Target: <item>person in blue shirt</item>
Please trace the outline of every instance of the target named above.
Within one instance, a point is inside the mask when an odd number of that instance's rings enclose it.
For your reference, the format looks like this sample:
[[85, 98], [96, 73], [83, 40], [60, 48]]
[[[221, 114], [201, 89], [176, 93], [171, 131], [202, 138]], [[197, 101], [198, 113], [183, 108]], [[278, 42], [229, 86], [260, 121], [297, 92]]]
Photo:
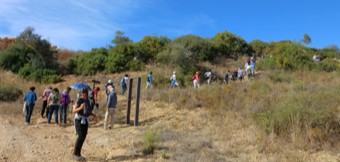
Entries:
[[24, 99], [26, 111], [26, 118], [25, 120], [27, 126], [28, 124], [29, 126], [31, 117], [35, 104], [35, 103], [37, 99], [35, 91], [35, 87], [30, 87], [30, 90], [25, 94]]
[[149, 72], [148, 76], [147, 77], [147, 81], [146, 90], [148, 87], [152, 87], [153, 85], [154, 77], [153, 79], [152, 72]]
[[127, 89], [127, 84], [129, 77], [128, 79], [128, 74], [124, 74], [126, 75], [122, 78], [121, 79], [120, 84], [122, 88], [122, 94], [123, 96], [126, 91]]

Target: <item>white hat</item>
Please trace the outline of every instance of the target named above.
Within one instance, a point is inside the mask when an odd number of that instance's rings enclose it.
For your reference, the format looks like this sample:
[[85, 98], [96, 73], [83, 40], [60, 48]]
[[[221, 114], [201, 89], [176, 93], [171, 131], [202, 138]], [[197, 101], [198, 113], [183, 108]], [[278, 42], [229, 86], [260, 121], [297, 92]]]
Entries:
[[177, 71], [173, 71], [173, 74], [177, 73], [175, 72]]
[[108, 83], [112, 83], [112, 81], [110, 80], [108, 80]]

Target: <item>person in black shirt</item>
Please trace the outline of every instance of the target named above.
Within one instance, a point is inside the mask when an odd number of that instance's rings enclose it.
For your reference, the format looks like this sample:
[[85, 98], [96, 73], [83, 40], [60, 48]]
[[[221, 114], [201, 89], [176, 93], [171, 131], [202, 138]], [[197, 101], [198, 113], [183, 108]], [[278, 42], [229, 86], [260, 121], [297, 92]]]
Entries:
[[82, 156], [81, 155], [81, 149], [85, 140], [87, 134], [88, 128], [89, 123], [88, 118], [90, 115], [94, 115], [95, 116], [92, 112], [91, 105], [90, 107], [90, 102], [88, 98], [88, 90], [85, 88], [84, 87], [81, 91], [81, 96], [77, 101], [75, 108], [73, 109], [73, 113], [76, 113], [75, 118], [75, 127], [78, 137], [75, 144], [74, 152], [73, 156], [74, 160], [79, 161], [83, 161], [86, 159]]

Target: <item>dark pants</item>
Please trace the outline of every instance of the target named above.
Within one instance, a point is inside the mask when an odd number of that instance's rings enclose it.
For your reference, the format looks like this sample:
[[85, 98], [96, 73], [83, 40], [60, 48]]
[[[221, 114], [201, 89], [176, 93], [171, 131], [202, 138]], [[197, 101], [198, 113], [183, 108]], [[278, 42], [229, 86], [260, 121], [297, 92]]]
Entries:
[[61, 104], [60, 107], [60, 123], [62, 123], [62, 122], [66, 124], [67, 118], [67, 111], [68, 105], [65, 105]]
[[44, 100], [43, 103], [41, 111], [41, 116], [43, 117], [46, 109], [46, 117], [48, 117], [49, 111], [49, 109], [47, 105], [47, 100]]
[[127, 85], [125, 84], [120, 85], [122, 86], [122, 95], [124, 95], [124, 93], [125, 93], [127, 89]]
[[81, 119], [75, 119], [75, 126], [76, 132], [78, 136], [77, 140], [76, 141], [74, 151], [74, 155], [81, 156], [81, 149], [86, 138], [87, 133], [88, 129], [88, 125], [87, 121], [86, 124], [81, 124]]
[[30, 124], [30, 121], [31, 117], [35, 104], [31, 103], [33, 104], [26, 104], [26, 118], [25, 122], [29, 124]]
[[46, 122], [50, 123], [52, 117], [52, 113], [54, 113], [55, 123], [58, 124], [58, 115], [59, 105], [50, 105], [49, 107], [50, 111], [49, 109], [48, 121]]

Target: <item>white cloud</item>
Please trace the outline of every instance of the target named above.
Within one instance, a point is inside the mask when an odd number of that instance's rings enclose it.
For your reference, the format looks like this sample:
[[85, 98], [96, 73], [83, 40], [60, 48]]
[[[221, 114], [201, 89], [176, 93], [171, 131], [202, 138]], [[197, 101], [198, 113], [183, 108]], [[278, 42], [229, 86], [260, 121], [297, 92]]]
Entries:
[[139, 1], [129, 0], [117, 0], [113, 1], [99, 0], [51, 0], [47, 1], [35, 0], [0, 0], [0, 17], [1, 21], [0, 30], [0, 37], [9, 36], [16, 36], [28, 26], [31, 26], [35, 28], [37, 33], [50, 40], [52, 44], [68, 48], [76, 49], [88, 49], [92, 47], [91, 44], [97, 44], [102, 41], [104, 47], [113, 37], [115, 31], [124, 28], [125, 19], [135, 14], [138, 10], [143, 8], [143, 4]]

